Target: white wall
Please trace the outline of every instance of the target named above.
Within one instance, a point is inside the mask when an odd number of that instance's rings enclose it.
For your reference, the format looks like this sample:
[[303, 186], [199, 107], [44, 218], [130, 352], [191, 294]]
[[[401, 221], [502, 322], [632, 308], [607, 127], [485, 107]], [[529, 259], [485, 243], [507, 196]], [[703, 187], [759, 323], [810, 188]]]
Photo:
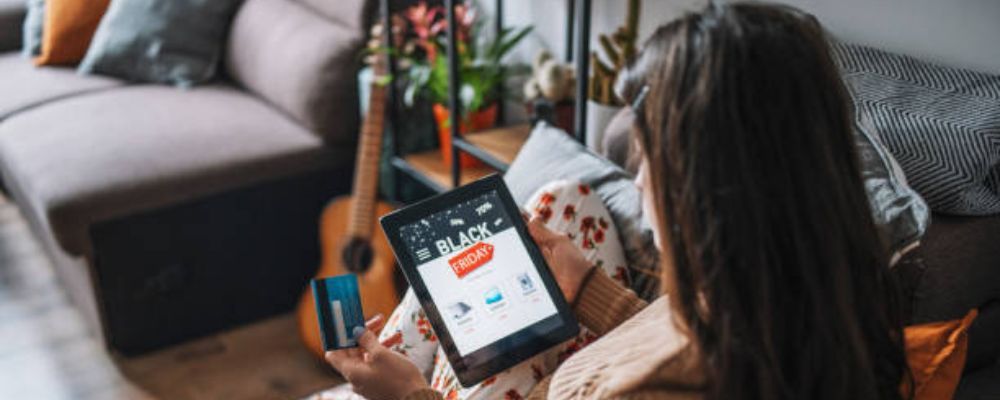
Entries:
[[[795, 5], [817, 15], [827, 28], [840, 38], [914, 56], [952, 66], [963, 67], [1000, 74], [1000, 0], [785, 0], [781, 2]], [[535, 34], [513, 57], [526, 61], [542, 47], [561, 55], [564, 47], [566, 0], [505, 0], [505, 21], [510, 25], [535, 25]], [[701, 7], [705, 0], [644, 0], [640, 26], [641, 37], [645, 38], [659, 25], [675, 17], [685, 10]], [[612, 31], [624, 21], [625, 3], [620, 0], [593, 0], [592, 39], [598, 34]], [[495, 0], [478, 0], [481, 6], [488, 11]]]

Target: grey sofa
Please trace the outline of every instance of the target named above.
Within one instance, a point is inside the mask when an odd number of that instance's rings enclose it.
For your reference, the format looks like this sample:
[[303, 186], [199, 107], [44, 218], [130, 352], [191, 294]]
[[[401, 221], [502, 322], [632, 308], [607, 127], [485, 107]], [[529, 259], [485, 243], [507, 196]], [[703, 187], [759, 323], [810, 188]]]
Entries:
[[187, 91], [165, 86], [127, 83], [112, 78], [80, 75], [70, 68], [36, 68], [19, 53], [24, 0], [0, 0], [0, 175], [5, 193], [18, 204], [53, 260], [59, 277], [71, 298], [112, 349], [127, 355], [140, 353], [289, 310], [318, 265], [317, 220], [324, 203], [349, 189], [358, 119], [355, 77], [358, 51], [364, 38], [363, 22], [372, 11], [368, 1], [246, 0], [232, 21], [220, 80]]

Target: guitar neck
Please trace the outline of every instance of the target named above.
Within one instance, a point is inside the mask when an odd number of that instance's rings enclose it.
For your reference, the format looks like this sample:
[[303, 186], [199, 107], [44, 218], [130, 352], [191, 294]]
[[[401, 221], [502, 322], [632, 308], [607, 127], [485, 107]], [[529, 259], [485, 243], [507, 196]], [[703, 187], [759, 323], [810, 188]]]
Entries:
[[367, 238], [371, 236], [375, 222], [375, 209], [379, 176], [379, 166], [381, 157], [386, 97], [386, 87], [374, 81], [371, 85], [369, 107], [363, 123], [358, 148], [352, 195], [351, 215], [348, 224], [348, 232], [354, 237]]

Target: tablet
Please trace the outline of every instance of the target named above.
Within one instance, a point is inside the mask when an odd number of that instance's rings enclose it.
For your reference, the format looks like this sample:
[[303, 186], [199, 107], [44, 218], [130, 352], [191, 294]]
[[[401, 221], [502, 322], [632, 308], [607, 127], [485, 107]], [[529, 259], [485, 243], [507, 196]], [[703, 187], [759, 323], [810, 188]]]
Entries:
[[405, 275], [420, 302], [461, 384], [468, 387], [575, 336], [578, 332], [578, 325], [539, 250], [529, 235], [524, 221], [500, 175], [492, 175], [467, 185], [396, 211], [381, 218], [381, 224]]

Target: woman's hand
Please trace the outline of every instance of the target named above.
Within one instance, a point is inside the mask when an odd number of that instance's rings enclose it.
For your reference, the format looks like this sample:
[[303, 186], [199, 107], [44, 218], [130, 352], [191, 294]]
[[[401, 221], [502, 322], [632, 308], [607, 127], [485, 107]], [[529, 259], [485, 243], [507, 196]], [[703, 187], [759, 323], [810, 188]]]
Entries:
[[428, 384], [419, 370], [408, 358], [387, 348], [402, 340], [399, 332], [380, 344], [376, 336], [384, 324], [384, 317], [377, 315], [365, 324], [367, 329], [358, 338], [359, 347], [326, 352], [325, 359], [351, 383], [355, 392], [370, 400], [391, 400], [400, 399], [418, 390], [428, 388]]
[[568, 302], [573, 303], [579, 291], [583, 280], [589, 271], [593, 267], [590, 262], [586, 260], [583, 254], [565, 234], [556, 233], [548, 228], [540, 218], [536, 216], [530, 219], [527, 225], [530, 234], [538, 245], [560, 288]]

